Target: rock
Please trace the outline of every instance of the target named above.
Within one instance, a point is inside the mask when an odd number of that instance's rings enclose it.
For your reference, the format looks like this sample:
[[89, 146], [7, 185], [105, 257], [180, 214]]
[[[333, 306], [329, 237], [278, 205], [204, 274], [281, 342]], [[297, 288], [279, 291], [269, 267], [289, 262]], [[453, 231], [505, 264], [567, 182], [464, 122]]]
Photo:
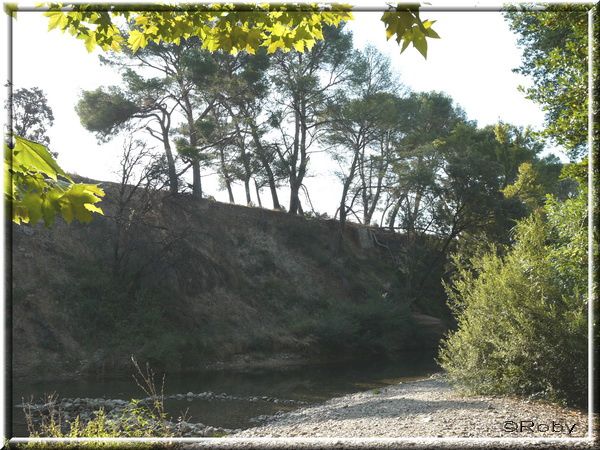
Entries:
[[178, 425], [180, 432], [185, 433], [189, 432], [191, 429], [191, 427], [187, 422], [183, 421], [178, 424]]

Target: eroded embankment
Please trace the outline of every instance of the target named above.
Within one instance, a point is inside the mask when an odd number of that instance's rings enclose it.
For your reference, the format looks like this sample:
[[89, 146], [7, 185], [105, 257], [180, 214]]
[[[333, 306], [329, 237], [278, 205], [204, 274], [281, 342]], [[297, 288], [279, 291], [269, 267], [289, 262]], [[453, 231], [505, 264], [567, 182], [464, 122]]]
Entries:
[[[79, 374], [101, 374], [130, 373], [132, 355], [156, 369], [177, 373], [215, 367], [252, 367], [269, 361], [281, 366], [290, 361], [319, 362], [371, 354], [379, 356], [435, 347], [445, 328], [444, 295], [439, 281], [441, 268], [435, 242], [410, 240], [399, 234], [347, 224], [340, 245], [340, 229], [337, 221], [300, 217], [281, 212], [156, 193], [142, 216], [121, 222], [114, 219], [119, 215], [117, 186], [106, 183], [105, 214], [84, 225], [57, 222], [52, 228], [15, 226], [12, 235], [12, 371], [15, 378], [73, 378]], [[425, 266], [430, 280], [416, 295], [411, 289], [423, 275]]]

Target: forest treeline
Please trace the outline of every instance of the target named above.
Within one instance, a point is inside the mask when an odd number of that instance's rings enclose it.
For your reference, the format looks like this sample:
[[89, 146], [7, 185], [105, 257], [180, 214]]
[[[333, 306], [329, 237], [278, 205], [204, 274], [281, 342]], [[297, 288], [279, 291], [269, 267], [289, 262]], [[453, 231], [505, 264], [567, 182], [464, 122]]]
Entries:
[[[285, 202], [289, 214], [315, 214], [305, 180], [314, 174], [310, 156], [315, 152], [328, 152], [340, 181], [341, 193], [334, 217], [343, 224], [347, 219], [412, 234], [441, 236], [447, 246], [461, 234], [489, 234], [493, 241], [508, 242], [508, 230], [528, 211], [522, 202], [501, 192], [518, 179], [520, 165], [528, 163], [543, 187], [538, 196], [548, 192], [568, 196], [569, 184], [557, 182], [561, 164], [555, 156], [541, 156], [544, 146], [531, 130], [504, 123], [479, 129], [447, 95], [438, 92], [414, 93], [402, 85], [388, 58], [372, 47], [354, 49], [351, 34], [339, 28], [326, 28], [325, 39], [303, 53], [296, 52], [254, 55], [213, 53], [202, 50], [194, 38], [176, 44], [151, 44], [133, 54], [125, 52], [101, 57], [102, 62], [121, 72], [122, 84], [83, 92], [76, 109], [84, 126], [104, 142], [122, 131], [157, 142], [160, 152], [146, 171], [172, 193], [189, 191], [198, 199], [207, 195], [202, 183], [207, 173], [218, 173], [222, 188], [227, 190], [230, 203], [236, 201], [232, 187], [235, 182], [244, 186], [244, 203], [270, 206], [281, 210]], [[283, 189], [289, 190], [289, 199], [281, 199]], [[191, 185], [183, 176], [191, 170]], [[265, 190], [271, 201], [265, 201]]]

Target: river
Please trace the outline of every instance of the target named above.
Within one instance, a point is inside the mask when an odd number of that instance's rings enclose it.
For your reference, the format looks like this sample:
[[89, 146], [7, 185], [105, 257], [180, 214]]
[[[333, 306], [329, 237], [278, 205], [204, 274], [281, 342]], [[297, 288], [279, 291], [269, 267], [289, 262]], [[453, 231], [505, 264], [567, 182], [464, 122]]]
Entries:
[[[391, 384], [425, 377], [440, 370], [434, 360], [434, 354], [430, 352], [407, 353], [392, 361], [368, 360], [350, 363], [296, 367], [284, 369], [270, 369], [235, 371], [208, 371], [191, 374], [165, 374], [164, 396], [179, 394], [209, 392], [238, 397], [264, 396], [284, 400], [293, 400], [300, 403], [264, 401], [226, 400], [191, 398], [165, 400], [166, 411], [175, 418], [185, 412], [189, 422], [199, 422], [216, 427], [235, 429], [251, 427], [257, 425], [251, 419], [261, 415], [270, 415], [280, 411], [288, 411], [302, 406], [301, 402], [320, 403], [334, 397], [354, 392], [376, 389]], [[24, 382], [13, 378], [13, 405], [21, 404], [22, 399], [28, 400], [32, 397], [37, 404], [44, 394], [54, 393], [64, 398], [84, 397], [122, 399], [142, 398], [146, 396], [131, 378], [81, 378], [67, 381]], [[21, 408], [13, 406], [13, 436], [26, 436], [26, 426]], [[156, 379], [159, 385], [162, 378], [159, 373]]]

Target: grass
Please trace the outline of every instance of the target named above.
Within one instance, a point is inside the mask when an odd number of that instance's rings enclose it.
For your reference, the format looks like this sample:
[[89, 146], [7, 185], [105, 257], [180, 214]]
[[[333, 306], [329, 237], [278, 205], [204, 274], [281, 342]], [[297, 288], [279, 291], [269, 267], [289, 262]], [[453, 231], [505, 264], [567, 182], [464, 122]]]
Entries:
[[[137, 374], [133, 376], [136, 383], [152, 401], [149, 405], [132, 399], [116, 419], [109, 419], [102, 408], [94, 411], [91, 419], [83, 420], [79, 415], [70, 420], [65, 420], [61, 410], [57, 406], [57, 397], [54, 393], [43, 400], [48, 409], [34, 412], [29, 404], [23, 407], [30, 439], [43, 438], [79, 439], [75, 441], [29, 441], [24, 448], [55, 448], [106, 447], [113, 448], [117, 445], [114, 440], [99, 441], [98, 438], [170, 438], [179, 437], [177, 431], [178, 427], [173, 427], [171, 419], [164, 409], [164, 376], [159, 390], [155, 381], [155, 374], [147, 364], [143, 371], [133, 356], [132, 361]], [[163, 440], [160, 445], [156, 443], [136, 442], [118, 442], [119, 448], [175, 448], [178, 444]], [[179, 420], [184, 421], [183, 415]]]

